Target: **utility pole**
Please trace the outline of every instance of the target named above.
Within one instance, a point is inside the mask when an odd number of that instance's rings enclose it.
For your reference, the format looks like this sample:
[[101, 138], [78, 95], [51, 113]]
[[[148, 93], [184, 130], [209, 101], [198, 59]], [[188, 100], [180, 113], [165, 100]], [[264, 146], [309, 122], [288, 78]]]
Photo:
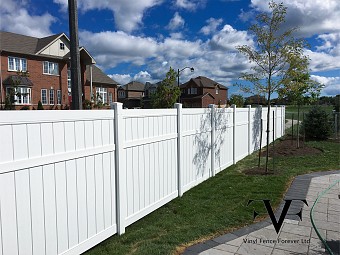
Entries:
[[69, 21], [70, 39], [70, 58], [71, 84], [72, 106], [72, 110], [77, 110], [82, 109], [82, 92], [81, 79], [80, 56], [79, 50], [78, 27], [78, 17], [77, 4], [77, 0], [68, 0]]

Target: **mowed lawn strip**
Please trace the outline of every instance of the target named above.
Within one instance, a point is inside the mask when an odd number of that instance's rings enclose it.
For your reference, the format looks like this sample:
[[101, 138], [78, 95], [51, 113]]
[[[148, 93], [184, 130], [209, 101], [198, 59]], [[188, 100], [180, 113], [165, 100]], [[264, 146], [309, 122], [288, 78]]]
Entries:
[[116, 235], [104, 241], [85, 254], [91, 255], [114, 254], [177, 254], [183, 251], [188, 245], [203, 241], [252, 223], [254, 205], [256, 211], [266, 213], [264, 207], [253, 203], [251, 207], [246, 206], [249, 199], [270, 199], [273, 207], [278, 205], [294, 176], [312, 172], [339, 169], [339, 144], [331, 142], [308, 142], [307, 145], [319, 148], [323, 153], [311, 156], [275, 158], [275, 168], [279, 171], [277, 175], [255, 176], [247, 176], [242, 173], [243, 170], [257, 166], [257, 152], [251, 155], [187, 192], [181, 198], [177, 198], [166, 205], [126, 228], [126, 233], [121, 236]]

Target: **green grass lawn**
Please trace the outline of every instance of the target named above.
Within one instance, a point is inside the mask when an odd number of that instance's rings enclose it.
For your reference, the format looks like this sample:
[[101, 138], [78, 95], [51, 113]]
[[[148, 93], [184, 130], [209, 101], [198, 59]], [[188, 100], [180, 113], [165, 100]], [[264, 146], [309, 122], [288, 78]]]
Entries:
[[[291, 119], [293, 114], [294, 114], [294, 119], [297, 120], [298, 107], [294, 105], [287, 105], [285, 111], [285, 115], [286, 119]], [[300, 107], [300, 120], [302, 120], [303, 113], [307, 113], [315, 106], [313, 105], [304, 105]], [[334, 106], [329, 106], [321, 105], [318, 107], [322, 107], [326, 112], [332, 113], [333, 107]]]
[[[339, 144], [328, 142], [308, 142], [307, 145], [320, 148], [324, 152], [319, 155], [296, 157], [275, 158], [276, 167], [279, 171], [278, 175], [255, 176], [247, 176], [242, 173], [244, 169], [257, 166], [257, 153], [251, 155], [187, 192], [182, 197], [176, 199], [128, 227], [125, 234], [121, 236], [116, 235], [108, 239], [87, 252], [88, 255], [111, 254], [175, 254], [183, 250], [186, 245], [214, 237], [252, 223], [253, 206], [245, 207], [249, 199], [272, 199], [272, 205], [277, 206], [281, 200], [293, 177], [297, 175], [318, 171], [339, 169]], [[258, 205], [257, 211], [265, 212], [263, 206]]]

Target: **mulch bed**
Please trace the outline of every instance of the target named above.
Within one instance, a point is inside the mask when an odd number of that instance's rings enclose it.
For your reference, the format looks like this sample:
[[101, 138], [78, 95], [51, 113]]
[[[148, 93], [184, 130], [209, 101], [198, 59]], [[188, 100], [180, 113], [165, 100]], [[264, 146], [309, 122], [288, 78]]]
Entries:
[[[299, 156], [314, 155], [318, 155], [322, 153], [322, 151], [321, 150], [316, 148], [310, 147], [304, 144], [303, 140], [300, 140], [300, 146], [301, 147], [297, 148], [297, 143], [296, 139], [292, 139], [288, 137], [284, 140], [282, 140], [279, 142], [275, 142], [274, 150], [272, 144], [270, 145], [269, 150], [269, 157], [281, 157], [285, 157], [289, 156], [290, 157]], [[269, 170], [266, 174], [265, 169], [265, 168], [261, 166], [260, 168], [256, 167], [250, 169], [246, 169], [246, 170], [242, 172], [247, 175], [270, 175], [279, 174], [280, 171], [276, 170], [275, 173], [271, 170]], [[266, 149], [262, 149], [261, 153], [261, 157], [265, 157], [266, 155]]]
[[[270, 145], [269, 152], [269, 157], [272, 157], [274, 154], [274, 157], [287, 156], [299, 156], [314, 155], [318, 155], [322, 153], [323, 152], [319, 149], [307, 146], [304, 144], [303, 140], [300, 140], [300, 146], [301, 147], [297, 148], [297, 143], [296, 139], [292, 140], [293, 139], [285, 139], [287, 140], [283, 140], [278, 143], [276, 141], [274, 148], [274, 150], [272, 145]], [[261, 156], [265, 157], [266, 155], [266, 151], [264, 148], [262, 152], [261, 151]]]

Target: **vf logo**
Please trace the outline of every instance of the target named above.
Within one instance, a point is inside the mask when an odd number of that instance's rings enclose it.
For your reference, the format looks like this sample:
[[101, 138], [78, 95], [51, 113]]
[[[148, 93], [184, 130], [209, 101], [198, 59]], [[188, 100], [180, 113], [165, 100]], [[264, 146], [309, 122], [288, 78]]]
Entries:
[[[272, 222], [276, 232], [278, 234], [282, 225], [286, 215], [297, 215], [302, 221], [302, 209], [301, 207], [300, 211], [294, 214], [287, 214], [292, 201], [302, 201], [305, 205], [309, 206], [306, 200], [302, 199], [286, 199], [285, 202], [284, 206], [278, 221], [277, 220], [272, 209], [270, 202], [270, 200], [249, 200], [247, 204], [247, 206], [256, 201], [260, 201], [263, 202]], [[260, 214], [254, 210], [253, 217], [254, 220]]]

